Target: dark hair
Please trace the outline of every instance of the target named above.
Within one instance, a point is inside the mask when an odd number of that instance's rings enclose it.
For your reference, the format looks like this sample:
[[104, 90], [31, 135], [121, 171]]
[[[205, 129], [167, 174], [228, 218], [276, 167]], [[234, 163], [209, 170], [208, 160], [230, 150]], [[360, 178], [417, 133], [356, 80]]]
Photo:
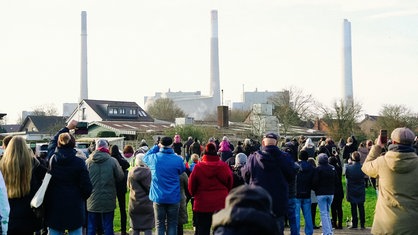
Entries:
[[211, 142], [207, 144], [205, 148], [205, 152], [203, 152], [207, 155], [209, 155], [213, 156], [217, 155], [216, 145], [213, 143]]
[[309, 156], [308, 152], [305, 150], [301, 150], [299, 153], [299, 159], [304, 161], [308, 160]]
[[356, 162], [359, 162], [360, 160], [360, 153], [358, 151], [354, 151], [351, 155], [351, 159]]
[[9, 135], [5, 137], [4, 138], [2, 142], [3, 146], [6, 148], [13, 136]]
[[130, 145], [126, 145], [123, 150], [124, 155], [125, 154], [128, 153], [132, 153], [133, 155], [134, 151], [134, 150], [132, 146]]
[[110, 149], [110, 151], [109, 151], [111, 156], [118, 156], [120, 155], [119, 148], [117, 145], [112, 145]]

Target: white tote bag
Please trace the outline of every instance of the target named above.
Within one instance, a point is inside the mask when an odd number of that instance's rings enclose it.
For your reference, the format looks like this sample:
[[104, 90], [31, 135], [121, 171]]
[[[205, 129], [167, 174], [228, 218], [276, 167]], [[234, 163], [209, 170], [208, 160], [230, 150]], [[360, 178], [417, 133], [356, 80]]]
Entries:
[[[43, 181], [40, 187], [35, 194], [30, 203], [31, 207], [35, 209], [36, 209], [40, 208], [43, 202], [45, 194], [52, 176], [49, 172], [47, 172], [44, 177]], [[49, 170], [51, 170], [51, 166], [53, 158], [54, 158], [55, 154], [51, 157], [51, 158], [49, 162]]]
[[42, 183], [40, 187], [32, 199], [30, 204], [32, 208], [38, 208], [42, 205], [47, 188], [49, 183], [52, 176], [50, 173], [46, 173]]

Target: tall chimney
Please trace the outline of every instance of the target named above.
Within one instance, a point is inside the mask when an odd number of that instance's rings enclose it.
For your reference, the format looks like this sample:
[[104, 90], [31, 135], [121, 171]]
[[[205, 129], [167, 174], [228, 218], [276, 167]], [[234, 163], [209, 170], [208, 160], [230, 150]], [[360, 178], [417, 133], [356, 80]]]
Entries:
[[81, 66], [80, 87], [80, 93], [79, 102], [85, 99], [88, 99], [88, 91], [87, 70], [87, 15], [86, 11], [82, 11], [81, 16]]
[[346, 105], [353, 105], [353, 92], [352, 71], [352, 56], [351, 35], [351, 23], [346, 19], [344, 19], [343, 26], [343, 30], [344, 52], [343, 58], [344, 68], [344, 98]]
[[218, 41], [218, 17], [217, 10], [212, 10], [211, 13], [211, 36], [210, 69], [210, 92], [209, 96], [211, 96], [213, 100], [214, 109], [215, 108], [220, 105], [221, 105], [220, 98], [220, 87], [219, 68], [219, 64]]

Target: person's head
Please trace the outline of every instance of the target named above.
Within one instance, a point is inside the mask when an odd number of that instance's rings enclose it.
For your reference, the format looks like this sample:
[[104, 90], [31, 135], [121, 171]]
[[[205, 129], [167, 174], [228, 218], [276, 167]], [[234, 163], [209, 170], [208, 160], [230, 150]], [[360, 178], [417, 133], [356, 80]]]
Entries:
[[245, 165], [247, 160], [247, 155], [243, 153], [238, 153], [235, 157], [235, 167], [241, 167]]
[[113, 156], [117, 156], [121, 153], [120, 152], [118, 145], [114, 144], [110, 147], [110, 154]]
[[7, 136], [5, 136], [2, 142], [2, 146], [4, 150], [6, 149], [9, 143], [13, 136], [9, 135]]
[[347, 145], [349, 143], [353, 143], [353, 138], [351, 136], [347, 138]]
[[215, 144], [210, 142], [211, 143], [208, 143], [205, 147], [204, 153], [207, 155], [214, 156], [218, 155], [217, 154], [217, 149]]
[[109, 149], [109, 144], [107, 140], [105, 139], [98, 139], [96, 142], [96, 146], [95, 144], [96, 150], [103, 149]]
[[328, 164], [328, 155], [324, 153], [321, 153], [317, 156], [318, 160], [318, 164], [320, 165], [324, 165]]
[[413, 144], [416, 136], [414, 132], [412, 132], [409, 128], [403, 127], [399, 128], [397, 128], [392, 131], [391, 135], [391, 139], [393, 144], [408, 145], [408, 146]]
[[173, 143], [173, 139], [172, 138], [168, 136], [165, 136], [161, 138], [159, 142], [160, 146], [161, 147], [166, 148], [170, 148]]
[[7, 190], [8, 198], [19, 198], [29, 194], [30, 190], [30, 183], [32, 175], [32, 161], [34, 161], [33, 152], [26, 146], [26, 141], [23, 137], [19, 136], [14, 136], [10, 141], [0, 163], [0, 169], [3, 175], [3, 176]]
[[139, 146], [141, 147], [144, 146], [148, 146], [148, 145], [145, 139], [142, 139]]
[[58, 148], [74, 148], [76, 142], [74, 136], [67, 132], [66, 132], [59, 134], [57, 144]]
[[369, 148], [371, 148], [373, 144], [373, 141], [371, 140], [367, 140], [366, 142], [366, 146]]
[[302, 134], [299, 138], [299, 143], [304, 143], [306, 141], [306, 137], [303, 135]]
[[199, 155], [195, 153], [194, 152], [191, 156], [192, 162], [193, 162], [197, 163], [199, 160]]
[[331, 145], [335, 143], [334, 142], [332, 138], [331, 137], [327, 137], [325, 141], [326, 146], [327, 145]]
[[174, 137], [174, 143], [180, 143], [181, 142], [181, 138], [179, 134], [176, 134]]
[[132, 157], [134, 153], [134, 149], [132, 145], [125, 145], [123, 149], [123, 153], [124, 157], [128, 158]]
[[138, 166], [145, 165], [143, 161], [142, 160], [145, 154], [143, 153], [139, 153], [135, 155], [135, 166]]
[[313, 166], [315, 169], [316, 165], [317, 167], [315, 159], [311, 157], [309, 157], [307, 161], [307, 162]]
[[214, 214], [212, 218], [212, 225], [214, 234], [227, 234], [220, 231], [228, 231], [228, 234], [279, 234], [279, 233], [275, 217], [272, 213], [272, 200], [270, 194], [265, 189], [260, 186], [252, 185], [244, 185], [246, 184], [233, 188], [225, 199], [225, 208]]
[[277, 141], [279, 137], [278, 135], [272, 132], [268, 133], [264, 136], [264, 137], [262, 142], [264, 146], [269, 146], [273, 145], [275, 146], [277, 145]]
[[311, 138], [307, 138], [305, 142], [305, 145], [304, 146], [308, 148], [311, 148], [315, 146]]
[[307, 161], [309, 157], [309, 155], [307, 151], [305, 150], [301, 150], [299, 153], [299, 159], [302, 161]]
[[222, 141], [229, 141], [228, 137], [227, 136], [223, 136]]
[[351, 153], [351, 160], [355, 162], [360, 162], [360, 153], [357, 151], [355, 151]]

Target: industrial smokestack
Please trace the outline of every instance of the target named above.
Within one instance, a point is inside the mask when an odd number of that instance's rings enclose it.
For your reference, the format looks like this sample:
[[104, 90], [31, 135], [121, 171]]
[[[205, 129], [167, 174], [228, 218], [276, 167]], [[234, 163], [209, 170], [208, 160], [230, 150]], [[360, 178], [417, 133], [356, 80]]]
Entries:
[[351, 104], [349, 105], [353, 105], [353, 92], [352, 71], [352, 56], [351, 35], [351, 23], [346, 19], [344, 19], [343, 26], [343, 30], [344, 52], [343, 61], [344, 65], [344, 98], [346, 105]]
[[211, 48], [210, 57], [211, 55], [210, 62], [210, 94], [209, 94], [213, 99], [213, 104], [215, 108], [221, 104], [220, 99], [220, 86], [219, 69], [218, 36], [218, 17], [217, 10], [212, 10], [211, 13]]
[[88, 91], [87, 70], [87, 15], [86, 11], [82, 11], [81, 16], [81, 67], [80, 88], [80, 93], [79, 102], [83, 100], [84, 99], [88, 99]]

